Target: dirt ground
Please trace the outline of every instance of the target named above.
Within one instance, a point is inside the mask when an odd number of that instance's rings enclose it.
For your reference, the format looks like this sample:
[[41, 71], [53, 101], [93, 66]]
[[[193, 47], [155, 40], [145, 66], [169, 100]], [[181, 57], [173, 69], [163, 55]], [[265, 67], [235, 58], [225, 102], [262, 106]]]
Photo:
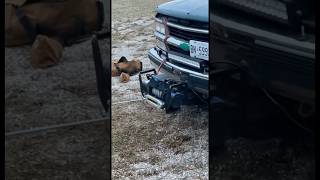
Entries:
[[[58, 65], [45, 69], [33, 69], [28, 61], [31, 46], [27, 46], [11, 48], [5, 48], [5, 131], [10, 132], [65, 123], [94, 119], [109, 116], [103, 109], [97, 94], [93, 59], [90, 40], [66, 48], [63, 53], [63, 57]], [[104, 179], [109, 176], [107, 168], [110, 164], [108, 159], [110, 151], [109, 141], [104, 122], [82, 125], [70, 128], [63, 128], [52, 131], [37, 133], [19, 135], [6, 137], [5, 148], [5, 165], [6, 179]], [[102, 40], [101, 43], [102, 52], [109, 52], [108, 44], [110, 40]]]

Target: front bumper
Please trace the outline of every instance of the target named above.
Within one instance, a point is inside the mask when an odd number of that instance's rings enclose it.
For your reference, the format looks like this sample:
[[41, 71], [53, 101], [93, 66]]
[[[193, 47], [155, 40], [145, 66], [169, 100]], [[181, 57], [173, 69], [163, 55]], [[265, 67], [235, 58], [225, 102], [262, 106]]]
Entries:
[[[193, 71], [177, 65], [171, 63], [167, 61], [162, 66], [162, 72], [168, 73], [177, 77], [182, 81], [186, 82], [190, 88], [194, 89], [200, 93], [208, 95], [209, 89], [208, 91], [209, 75], [207, 74], [201, 73]], [[155, 66], [159, 66], [163, 61], [163, 60], [158, 54], [157, 49], [153, 48], [149, 50], [148, 55], [148, 56], [151, 61], [151, 63], [155, 65]]]

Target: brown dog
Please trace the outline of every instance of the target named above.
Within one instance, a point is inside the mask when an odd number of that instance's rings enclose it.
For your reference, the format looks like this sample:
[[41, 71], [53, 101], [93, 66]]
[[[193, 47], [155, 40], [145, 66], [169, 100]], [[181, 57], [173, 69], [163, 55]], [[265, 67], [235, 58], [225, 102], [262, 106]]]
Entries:
[[136, 59], [134, 59], [130, 61], [127, 60], [126, 57], [122, 57], [118, 60], [113, 60], [112, 65], [112, 76], [120, 76], [121, 73], [125, 73], [130, 75], [130, 76], [135, 74], [141, 71], [142, 69], [142, 63], [140, 60]]

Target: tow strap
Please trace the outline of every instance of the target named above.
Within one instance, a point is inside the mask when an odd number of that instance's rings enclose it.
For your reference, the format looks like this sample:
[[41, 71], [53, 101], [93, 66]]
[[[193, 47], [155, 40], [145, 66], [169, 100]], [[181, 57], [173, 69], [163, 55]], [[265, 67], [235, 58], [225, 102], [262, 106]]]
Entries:
[[[168, 49], [167, 42], [168, 37], [169, 39], [169, 30], [167, 25], [168, 19], [165, 17], [163, 17], [162, 20], [162, 22], [164, 26], [165, 30], [165, 34], [164, 39], [163, 41], [166, 48], [167, 49]], [[157, 74], [159, 73], [162, 67], [166, 62], [167, 61], [167, 57], [163, 59], [162, 63], [158, 66], [157, 70]]]

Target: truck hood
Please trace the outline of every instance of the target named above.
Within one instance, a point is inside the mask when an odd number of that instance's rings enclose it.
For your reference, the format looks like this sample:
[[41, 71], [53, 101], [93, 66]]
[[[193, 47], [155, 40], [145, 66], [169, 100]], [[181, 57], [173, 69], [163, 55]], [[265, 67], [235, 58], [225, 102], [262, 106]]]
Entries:
[[156, 11], [161, 14], [178, 18], [192, 20], [196, 21], [207, 22], [209, 21], [208, 14], [208, 0], [174, 0], [157, 6]]

